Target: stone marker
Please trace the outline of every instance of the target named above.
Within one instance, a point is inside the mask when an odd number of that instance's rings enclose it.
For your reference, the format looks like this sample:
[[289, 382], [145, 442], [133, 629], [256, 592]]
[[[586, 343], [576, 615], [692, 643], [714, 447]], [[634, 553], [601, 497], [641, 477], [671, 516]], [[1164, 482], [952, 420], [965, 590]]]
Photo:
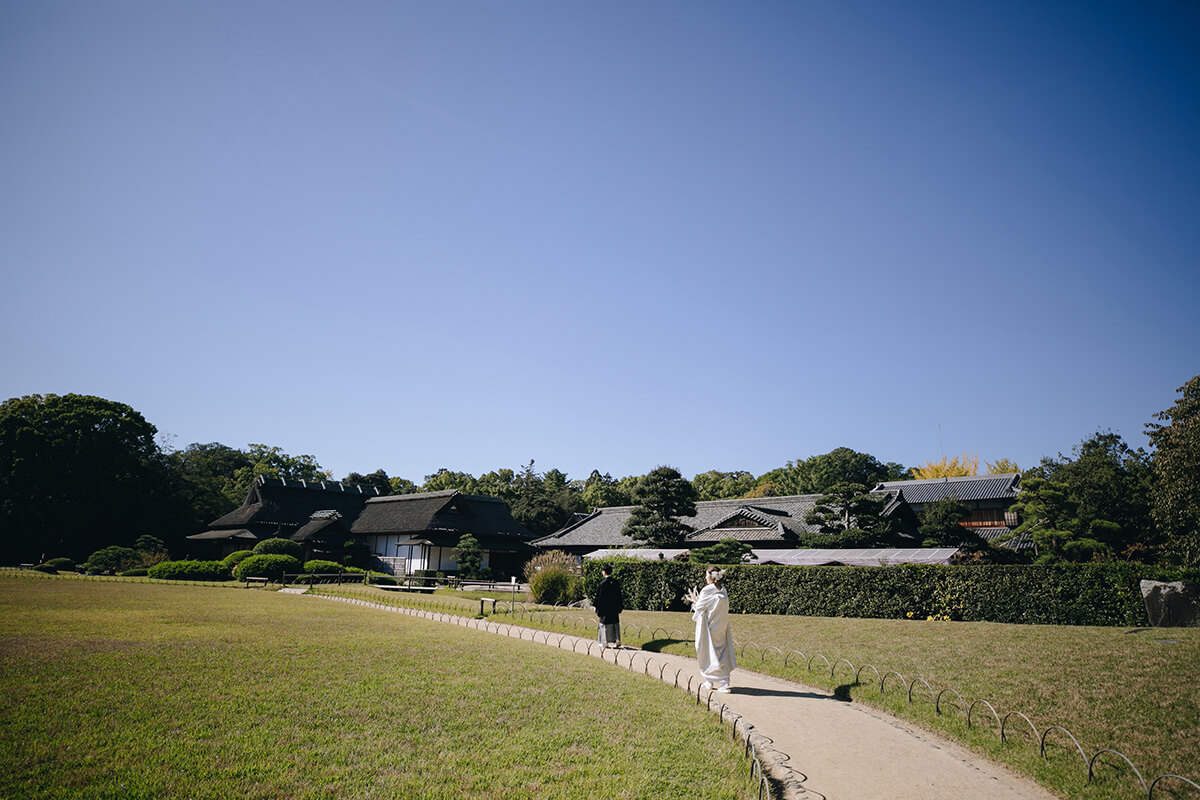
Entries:
[[1200, 627], [1200, 587], [1190, 581], [1163, 582], [1142, 580], [1140, 585], [1150, 624], [1157, 627]]

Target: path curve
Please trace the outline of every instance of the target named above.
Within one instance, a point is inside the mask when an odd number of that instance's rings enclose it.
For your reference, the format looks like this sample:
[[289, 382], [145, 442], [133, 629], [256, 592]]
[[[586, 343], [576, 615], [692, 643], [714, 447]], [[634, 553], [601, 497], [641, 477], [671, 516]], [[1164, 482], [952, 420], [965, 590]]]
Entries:
[[698, 688], [702, 680], [694, 658], [637, 649], [602, 650], [594, 639], [416, 609], [399, 608], [352, 598], [306, 595], [414, 616], [532, 642], [590, 656], [665, 681], [690, 692], [715, 713], [738, 716], [743, 735], [754, 748], [770, 778], [789, 800], [1056, 800], [1056, 796], [1034, 782], [934, 734], [855, 703], [839, 700], [820, 689], [739, 668], [733, 674], [734, 691], [724, 694]]

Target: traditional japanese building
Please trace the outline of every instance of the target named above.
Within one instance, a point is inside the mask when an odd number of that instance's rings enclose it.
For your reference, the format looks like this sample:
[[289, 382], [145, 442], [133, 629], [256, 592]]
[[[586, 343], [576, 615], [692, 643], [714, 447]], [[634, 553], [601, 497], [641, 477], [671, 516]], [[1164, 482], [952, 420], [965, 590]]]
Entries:
[[[757, 548], [779, 549], [797, 546], [801, 536], [820, 533], [818, 527], [804, 521], [822, 495], [798, 495], [794, 496], [706, 501], [696, 502], [696, 515], [676, 519], [693, 530], [677, 543], [676, 548], [705, 547], [726, 539], [734, 539]], [[598, 549], [637, 547], [636, 543], [621, 531], [635, 507], [625, 506], [598, 509], [588, 516], [549, 536], [533, 541], [538, 548], [563, 550], [581, 557]], [[896, 520], [903, 535], [916, 541], [917, 519], [901, 492], [894, 490], [874, 493], [884, 502], [883, 515]]]
[[[1016, 513], [1011, 510], [1020, 493], [1020, 473], [1006, 473], [1002, 474], [883, 482], [875, 486], [875, 491], [901, 491], [913, 511], [921, 518], [927, 505], [949, 498], [955, 498], [964, 504], [970, 513], [960, 524], [987, 541], [1010, 537], [1018, 524]], [[1005, 546], [1018, 550], [1030, 549], [1034, 544], [1026, 533], [1017, 538], [1008, 540]]]
[[406, 495], [380, 495], [378, 488], [330, 481], [311, 481], [258, 477], [240, 507], [212, 522], [208, 531], [187, 538], [209, 543], [222, 554], [253, 547], [256, 542], [272, 537], [289, 538], [302, 544], [310, 556], [321, 557], [351, 539], [358, 541], [378, 560], [376, 566], [393, 573], [410, 573], [415, 570], [453, 571], [458, 567], [451, 553], [465, 534], [475, 537], [484, 555], [484, 566], [498, 573], [515, 574], [535, 550], [530, 543], [534, 535], [513, 518], [507, 504], [496, 498], [463, 494], [454, 490]]

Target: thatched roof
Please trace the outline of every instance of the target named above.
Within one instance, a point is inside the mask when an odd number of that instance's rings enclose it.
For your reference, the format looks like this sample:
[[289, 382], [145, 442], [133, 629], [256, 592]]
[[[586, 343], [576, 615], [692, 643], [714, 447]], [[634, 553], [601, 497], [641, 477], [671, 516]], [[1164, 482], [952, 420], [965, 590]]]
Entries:
[[337, 534], [344, 537], [350, 535], [349, 531], [341, 521], [340, 513], [323, 510], [313, 514], [309, 522], [292, 534], [290, 538], [294, 541], [304, 542], [315, 537], [319, 538], [331, 534]]
[[185, 537], [190, 540], [209, 541], [215, 541], [233, 539], [244, 539], [252, 542], [260, 538], [252, 532], [246, 529], [222, 529], [220, 530], [209, 530], [202, 533]]
[[463, 494], [454, 490], [436, 492], [378, 497], [369, 499], [360, 515], [352, 522], [351, 531], [357, 535], [403, 534], [443, 546], [455, 546], [462, 534], [470, 533], [487, 549], [496, 549], [505, 543], [522, 548], [534, 535], [513, 518], [507, 504], [496, 498]]
[[379, 496], [378, 488], [330, 481], [312, 482], [260, 477], [253, 484], [241, 506], [211, 523], [212, 530], [193, 538], [218, 539], [236, 537], [253, 539], [279, 535], [303, 542], [314, 536], [340, 531], [353, 535], [405, 535], [441, 546], [454, 547], [465, 532], [474, 535], [485, 550], [527, 550], [534, 535], [513, 518], [507, 504], [497, 498], [461, 494], [455, 490], [403, 495]]
[[344, 519], [353, 520], [362, 510], [367, 498], [379, 495], [378, 487], [327, 481], [304, 481], [260, 476], [252, 485], [241, 507], [209, 523], [211, 528], [246, 528], [275, 529], [288, 535], [307, 524], [315, 512], [326, 510], [338, 511]]

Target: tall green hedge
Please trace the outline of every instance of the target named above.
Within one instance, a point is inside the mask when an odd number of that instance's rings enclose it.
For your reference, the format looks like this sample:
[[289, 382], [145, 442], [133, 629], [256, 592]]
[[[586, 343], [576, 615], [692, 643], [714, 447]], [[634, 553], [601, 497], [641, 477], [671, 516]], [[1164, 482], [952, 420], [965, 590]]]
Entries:
[[230, 571], [219, 561], [180, 560], [182, 561], [164, 561], [150, 567], [146, 573], [150, 578], [166, 580], [216, 581], [230, 580]]
[[[957, 620], [1033, 624], [1125, 626], [1147, 625], [1146, 613], [1138, 584], [1143, 579], [1170, 581], [1182, 579], [1200, 580], [1200, 570], [1166, 569], [1117, 561], [1039, 566], [981, 565], [970, 566], [904, 565], [881, 567], [844, 567], [732, 566], [725, 569], [732, 612], [836, 617], [899, 618], [943, 617]], [[687, 606], [681, 597], [689, 587], [703, 585], [704, 565], [667, 561], [648, 562], [616, 557], [609, 560], [622, 586], [626, 609], [681, 610]], [[585, 592], [592, 598], [600, 579], [600, 561], [585, 562]]]

